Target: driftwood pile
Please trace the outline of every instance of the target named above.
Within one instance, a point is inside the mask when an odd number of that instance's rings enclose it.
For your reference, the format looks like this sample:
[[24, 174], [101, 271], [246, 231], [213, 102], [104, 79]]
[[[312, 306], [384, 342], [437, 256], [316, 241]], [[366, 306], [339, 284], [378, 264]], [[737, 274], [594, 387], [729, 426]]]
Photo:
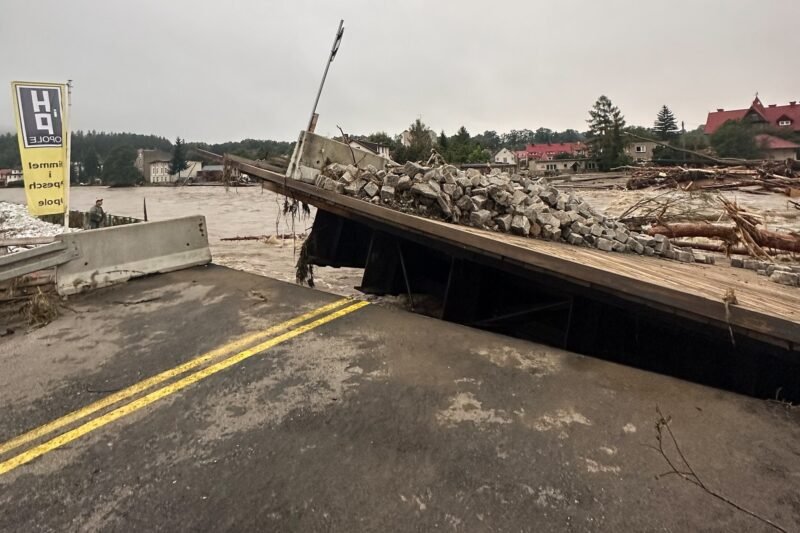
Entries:
[[790, 159], [782, 161], [766, 161], [755, 167], [742, 165], [738, 166], [718, 166], [706, 168], [691, 168], [679, 166], [671, 167], [645, 167], [635, 170], [626, 185], [626, 189], [633, 190], [647, 188], [681, 188], [685, 190], [712, 191], [730, 190], [746, 188], [747, 192], [779, 192], [791, 196], [793, 190], [800, 190], [800, 162]]
[[723, 245], [730, 247], [738, 245], [742, 246], [748, 255], [760, 258], [769, 258], [768, 250], [778, 250], [795, 253], [800, 253], [800, 234], [770, 231], [759, 227], [762, 223], [761, 218], [744, 210], [735, 203], [720, 196], [718, 199], [729, 219], [733, 220], [733, 224], [715, 224], [704, 222], [689, 222], [656, 224], [646, 231], [651, 235], [664, 235], [671, 238], [702, 237], [722, 241]]

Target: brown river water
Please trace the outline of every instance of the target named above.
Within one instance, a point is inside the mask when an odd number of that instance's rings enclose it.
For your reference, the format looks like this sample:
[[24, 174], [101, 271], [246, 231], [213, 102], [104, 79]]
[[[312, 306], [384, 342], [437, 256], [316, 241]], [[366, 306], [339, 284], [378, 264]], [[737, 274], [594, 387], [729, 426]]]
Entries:
[[[144, 187], [134, 188], [72, 187], [70, 209], [86, 211], [94, 204], [96, 198], [104, 198], [104, 209], [110, 214], [142, 218], [144, 200], [151, 221], [201, 214], [206, 217], [213, 260], [217, 264], [289, 282], [295, 281], [295, 266], [303, 235], [310, 231], [315, 211], [313, 207], [309, 218], [292, 220], [281, 215], [283, 197], [258, 187], [226, 188], [217, 186], [185, 187]], [[767, 196], [728, 192], [723, 194], [755, 213], [762, 215], [768, 228], [789, 231], [800, 231], [800, 211], [789, 204], [785, 196], [775, 194]], [[578, 194], [594, 206], [612, 216], [619, 216], [630, 206], [662, 191], [578, 190]], [[353, 288], [360, 284], [362, 270], [345, 268], [337, 269], [315, 267], [315, 286], [324, 291], [349, 296], [362, 294]], [[673, 191], [667, 194], [680, 197], [699, 212], [707, 211], [706, 221], [722, 211], [710, 196]], [[20, 188], [0, 188], [0, 201], [25, 203], [24, 190]], [[224, 241], [220, 239], [239, 236], [272, 236], [298, 234], [298, 239], [274, 239]]]
[[[275, 239], [224, 241], [220, 239], [239, 236], [273, 236], [277, 233], [303, 235], [310, 231], [315, 211], [305, 219], [295, 219], [293, 232], [291, 217], [281, 216], [283, 198], [259, 187], [226, 188], [217, 186], [193, 187], [142, 187], [134, 188], [72, 187], [70, 197], [70, 209], [86, 211], [92, 206], [97, 198], [103, 198], [106, 212], [115, 215], [143, 218], [143, 205], [146, 200], [148, 220], [154, 221], [200, 214], [206, 217], [210, 244], [214, 263], [288, 282], [294, 282], [296, 261], [303, 238], [281, 240]], [[349, 296], [359, 294], [354, 287], [360, 283], [361, 271], [357, 269], [315, 268], [316, 287], [325, 291]], [[20, 188], [0, 188], [0, 201], [25, 203], [24, 190]]]

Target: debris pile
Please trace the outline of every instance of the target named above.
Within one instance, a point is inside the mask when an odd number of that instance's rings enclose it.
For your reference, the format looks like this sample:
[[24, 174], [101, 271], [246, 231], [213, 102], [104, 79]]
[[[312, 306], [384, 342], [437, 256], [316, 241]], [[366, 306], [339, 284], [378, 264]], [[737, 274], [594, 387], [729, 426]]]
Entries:
[[800, 265], [776, 264], [770, 261], [741, 257], [731, 257], [731, 267], [752, 270], [761, 275], [768, 276], [771, 281], [789, 286], [800, 287]]
[[7, 202], [0, 202], [0, 238], [5, 239], [16, 239], [34, 237], [49, 237], [58, 235], [64, 232], [64, 226], [46, 222], [28, 213], [27, 209], [24, 205]]
[[668, 167], [646, 167], [635, 169], [625, 188], [631, 190], [642, 189], [647, 187], [664, 188], [680, 187], [687, 190], [730, 190], [746, 188], [754, 192], [766, 191], [783, 193], [789, 195], [793, 189], [800, 189], [800, 162], [793, 160], [765, 161], [757, 168], [745, 166], [720, 166], [708, 168], [688, 168], [680, 166]]
[[532, 179], [527, 176], [493, 170], [486, 176], [475, 169], [461, 170], [452, 165], [426, 166], [409, 162], [404, 165], [384, 171], [370, 166], [363, 170], [352, 165], [330, 164], [312, 180], [317, 186], [404, 212], [494, 231], [590, 247], [609, 252], [628, 252], [643, 255], [656, 255], [687, 262], [714, 262], [711, 256], [672, 246], [665, 235], [649, 235], [633, 231], [623, 223], [607, 217], [595, 210], [575, 193], [563, 193], [542, 179]]

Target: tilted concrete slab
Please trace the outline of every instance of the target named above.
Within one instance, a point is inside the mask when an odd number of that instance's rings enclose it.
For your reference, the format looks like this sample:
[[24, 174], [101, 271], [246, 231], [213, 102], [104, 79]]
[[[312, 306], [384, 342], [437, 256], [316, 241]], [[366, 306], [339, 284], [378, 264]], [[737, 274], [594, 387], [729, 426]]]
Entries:
[[287, 176], [292, 178], [314, 184], [315, 179], [324, 168], [331, 162], [338, 162], [344, 164], [351, 164], [364, 170], [369, 164], [380, 170], [384, 170], [388, 162], [385, 158], [365, 151], [354, 149], [348, 145], [316, 134], [303, 131], [299, 137], [287, 171]]
[[211, 259], [205, 217], [199, 215], [155, 222], [124, 225], [82, 232], [64, 234], [59, 238], [71, 249], [77, 249], [80, 257], [57, 267], [56, 283], [59, 294], [69, 295], [110, 285], [148, 274], [167, 272], [209, 263]]
[[[669, 468], [655, 449], [656, 406], [672, 417], [672, 428], [688, 460], [709, 488], [792, 531], [800, 530], [800, 410], [738, 395], [373, 304], [281, 344], [0, 476], [0, 530], [217, 531], [657, 531], [764, 532], [773, 530], [674, 475], [656, 479]], [[335, 296], [212, 265], [144, 278], [70, 300], [71, 311], [44, 328], [0, 339], [0, 438], [2, 442], [250, 332], [263, 329], [336, 300]]]

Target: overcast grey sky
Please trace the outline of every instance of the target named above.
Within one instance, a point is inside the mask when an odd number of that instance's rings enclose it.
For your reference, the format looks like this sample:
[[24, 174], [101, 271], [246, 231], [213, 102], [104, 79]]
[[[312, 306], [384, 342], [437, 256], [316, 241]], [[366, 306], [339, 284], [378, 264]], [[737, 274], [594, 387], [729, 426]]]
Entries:
[[7, 88], [0, 91], [0, 131], [14, 127], [8, 81], [74, 81], [73, 129], [141, 132], [213, 142], [251, 137], [290, 140], [305, 126], [338, 21], [344, 17], [346, 30], [318, 109], [321, 115], [317, 132], [334, 135], [338, 123], [349, 133], [400, 132], [418, 115], [432, 128], [452, 133], [463, 123], [471, 133], [540, 127], [585, 129], [588, 110], [599, 95], [607, 94], [632, 124], [651, 125], [659, 106], [666, 103], [689, 128], [704, 122], [709, 109], [747, 107], [757, 90], [765, 104], [800, 100], [800, 69], [797, 61], [800, 0], [674, 0], [380, 1], [246, 1], [2, 0], [0, 19], [0, 72]]

